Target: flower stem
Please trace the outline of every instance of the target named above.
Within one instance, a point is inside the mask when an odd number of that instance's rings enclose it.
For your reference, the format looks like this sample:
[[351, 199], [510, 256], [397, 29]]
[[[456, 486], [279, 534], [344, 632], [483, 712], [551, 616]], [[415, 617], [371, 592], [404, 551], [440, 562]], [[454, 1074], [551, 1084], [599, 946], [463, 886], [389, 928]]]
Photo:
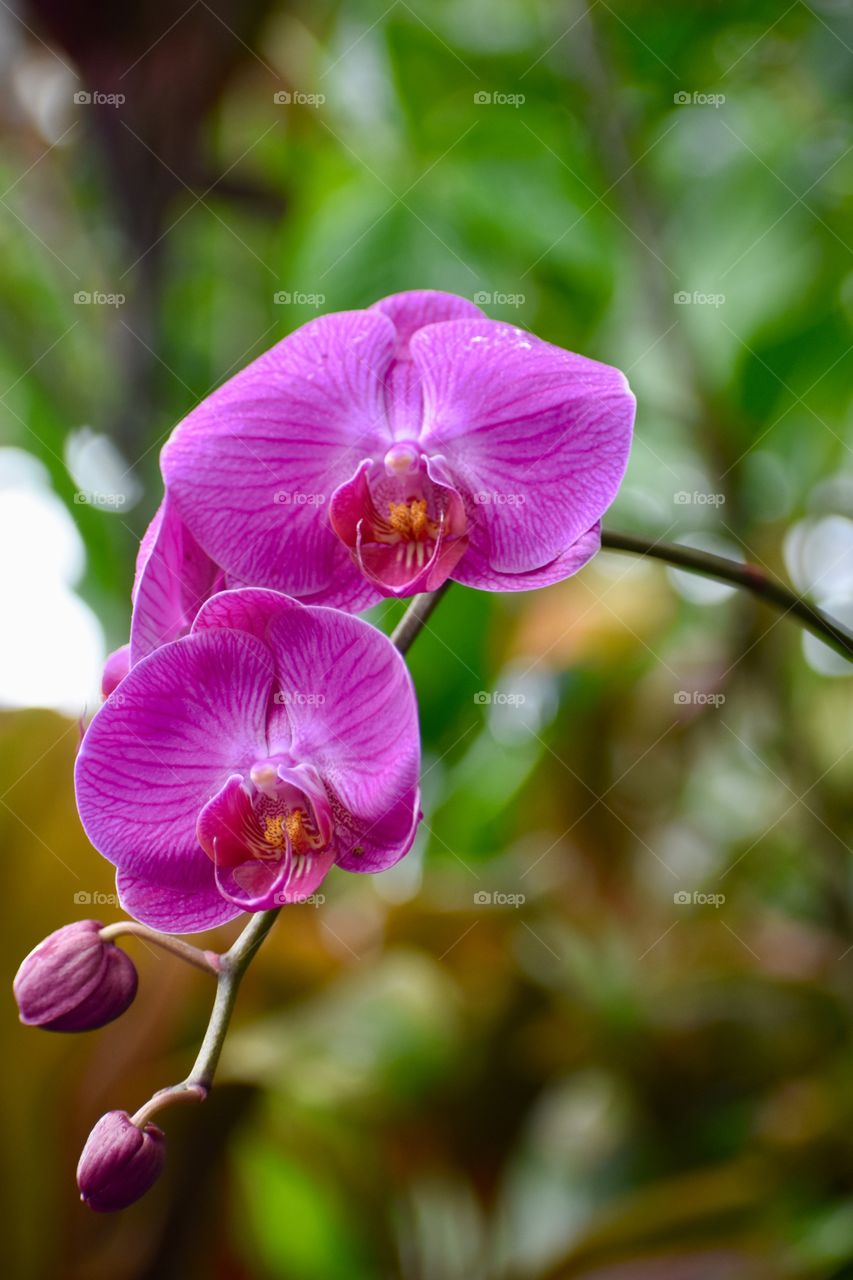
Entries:
[[[131, 922], [122, 922], [106, 927], [100, 935], [106, 941], [123, 933], [135, 933], [217, 974], [217, 990], [208, 1025], [194, 1065], [185, 1081], [159, 1091], [134, 1114], [132, 1122], [141, 1128], [159, 1111], [176, 1103], [195, 1100], [203, 1101], [211, 1088], [235, 1004], [240, 983], [256, 952], [269, 932], [282, 908], [274, 908], [253, 915], [230, 949], [221, 956], [203, 952], [195, 947]], [[402, 653], [407, 652], [449, 586], [449, 581], [435, 592], [420, 594], [414, 598], [393, 634], [392, 641]]]
[[101, 929], [99, 936], [105, 943], [126, 935], [133, 935], [175, 955], [188, 963], [215, 975], [219, 973], [221, 960], [218, 954], [211, 951], [204, 951], [174, 936], [161, 933], [135, 921], [126, 920], [116, 922]]
[[413, 598], [401, 620], [391, 635], [391, 640], [401, 653], [405, 654], [427, 622], [443, 596], [450, 587], [449, 579], [435, 591], [419, 594]]
[[195, 1062], [187, 1078], [182, 1082], [159, 1091], [132, 1117], [133, 1123], [142, 1128], [160, 1110], [180, 1102], [195, 1100], [203, 1101], [211, 1088], [241, 981], [256, 951], [272, 927], [281, 909], [275, 908], [254, 915], [228, 951], [219, 957], [216, 994], [209, 1022]]
[[849, 660], [853, 660], [853, 633], [838, 621], [753, 564], [744, 564], [704, 551], [631, 534], [602, 530], [602, 548], [658, 559], [673, 566], [745, 589], [782, 612], [782, 616], [790, 615], [814, 635]]
[[194, 1065], [185, 1083], [208, 1090], [211, 1086], [231, 1017], [240, 983], [257, 950], [272, 927], [282, 908], [278, 907], [254, 914], [229, 951], [222, 956], [216, 996], [208, 1027]]

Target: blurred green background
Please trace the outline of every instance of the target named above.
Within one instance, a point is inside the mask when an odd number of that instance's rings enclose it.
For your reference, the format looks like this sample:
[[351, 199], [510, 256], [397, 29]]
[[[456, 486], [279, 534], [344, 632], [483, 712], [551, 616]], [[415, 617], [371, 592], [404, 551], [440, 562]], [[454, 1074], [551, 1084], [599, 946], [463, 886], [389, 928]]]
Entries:
[[86, 1038], [50, 1036], [19, 1028], [8, 984], [20, 959], [45, 933], [76, 917], [116, 918], [111, 870], [85, 842], [74, 809], [70, 769], [103, 652], [126, 638], [134, 548], [160, 497], [157, 449], [178, 419], [231, 372], [319, 311], [363, 306], [394, 290], [432, 286], [475, 298], [489, 314], [627, 370], [639, 400], [637, 445], [609, 526], [719, 549], [761, 564], [853, 622], [853, 264], [851, 260], [853, 7], [847, 0], [672, 5], [659, 0], [381, 0], [329, 3], [28, 0], [0, 9], [0, 580], [4, 603], [0, 655], [0, 832], [5, 869], [1, 1225], [8, 1272], [16, 1277], [412, 1280], [810, 1280], [853, 1277], [853, 685], [840, 661], [744, 596], [608, 553], [573, 580], [536, 594], [499, 598], [454, 587], [410, 656], [423, 707], [425, 823], [414, 853], [384, 877], [329, 876], [323, 906], [288, 908], [245, 982], [218, 1089], [203, 1109], [168, 1113], [168, 1174], [145, 1200], [119, 1217], [95, 1217], [75, 1202], [75, 1159], [95, 1118], [184, 1076], [205, 1023], [212, 991], [202, 976], [130, 942], [141, 972], [141, 995], [124, 1020]]

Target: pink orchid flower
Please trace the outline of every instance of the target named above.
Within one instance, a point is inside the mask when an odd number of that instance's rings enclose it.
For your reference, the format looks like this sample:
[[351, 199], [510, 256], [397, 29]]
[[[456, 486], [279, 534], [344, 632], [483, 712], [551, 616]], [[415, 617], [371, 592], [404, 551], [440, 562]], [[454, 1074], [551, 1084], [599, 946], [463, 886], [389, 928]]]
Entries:
[[123, 908], [143, 923], [172, 933], [208, 929], [240, 914], [310, 898], [334, 863], [350, 871], [376, 872], [393, 864], [411, 848], [419, 818], [419, 734], [414, 690], [403, 658], [384, 635], [359, 619], [331, 609], [307, 606], [272, 591], [241, 589], [217, 593], [202, 606], [187, 636], [162, 646], [135, 664], [121, 684], [121, 694], [101, 707], [85, 734], [76, 765], [77, 802], [82, 822], [94, 846], [117, 867], [117, 888]]
[[279, 589], [306, 602], [358, 611], [386, 597], [437, 589], [448, 577], [483, 590], [524, 590], [556, 582], [579, 570], [600, 548], [599, 520], [618, 491], [630, 450], [635, 402], [621, 371], [553, 346], [512, 325], [489, 320], [466, 298], [419, 290], [392, 296], [367, 309], [320, 316], [280, 342], [208, 397], [176, 429], [161, 456], [168, 497], [158, 524], [144, 545], [135, 603], [133, 656], [186, 630], [199, 597], [223, 584]]

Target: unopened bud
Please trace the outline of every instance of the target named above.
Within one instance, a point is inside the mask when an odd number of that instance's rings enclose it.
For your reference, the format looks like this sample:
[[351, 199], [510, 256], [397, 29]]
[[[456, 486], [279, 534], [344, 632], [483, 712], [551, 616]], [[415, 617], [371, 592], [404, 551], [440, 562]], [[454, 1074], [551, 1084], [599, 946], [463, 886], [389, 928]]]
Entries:
[[165, 1136], [154, 1123], [147, 1123], [141, 1128], [134, 1123], [126, 1111], [111, 1111], [104, 1115], [93, 1128], [81, 1154], [77, 1170], [77, 1180], [83, 1202], [96, 1212], [113, 1212], [127, 1207], [145, 1194], [160, 1176], [165, 1162]]
[[23, 961], [14, 980], [14, 993], [23, 1023], [57, 1031], [83, 1031], [103, 1026], [121, 1015], [133, 1001], [137, 988], [137, 973], [131, 959], [112, 942], [102, 940], [99, 933], [103, 926], [99, 921], [87, 920], [67, 925], [48, 936]]

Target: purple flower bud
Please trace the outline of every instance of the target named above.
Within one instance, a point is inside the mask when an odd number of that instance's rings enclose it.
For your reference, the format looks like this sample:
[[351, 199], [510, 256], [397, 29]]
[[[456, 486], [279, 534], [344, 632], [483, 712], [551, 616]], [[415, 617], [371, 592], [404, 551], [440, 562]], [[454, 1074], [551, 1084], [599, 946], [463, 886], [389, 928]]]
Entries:
[[103, 1026], [122, 1014], [134, 999], [137, 987], [137, 974], [131, 959], [113, 943], [100, 938], [101, 923], [92, 919], [67, 925], [48, 936], [23, 961], [14, 980], [14, 993], [23, 1023], [57, 1031], [81, 1031]]
[[165, 1159], [165, 1140], [163, 1132], [154, 1124], [148, 1123], [141, 1128], [134, 1124], [126, 1111], [111, 1111], [104, 1115], [93, 1128], [81, 1154], [77, 1170], [77, 1180], [83, 1202], [96, 1212], [112, 1212], [125, 1208], [145, 1194], [161, 1174]]

